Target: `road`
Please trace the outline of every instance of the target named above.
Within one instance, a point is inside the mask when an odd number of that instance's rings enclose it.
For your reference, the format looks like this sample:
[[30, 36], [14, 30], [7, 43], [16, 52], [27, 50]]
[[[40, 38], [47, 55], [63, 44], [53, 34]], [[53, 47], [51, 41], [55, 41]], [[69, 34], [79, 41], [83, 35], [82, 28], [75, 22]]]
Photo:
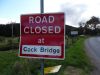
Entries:
[[91, 75], [100, 75], [100, 37], [94, 37], [90, 38], [85, 41], [85, 45], [86, 51], [91, 60], [92, 64], [93, 62], [94, 67], [93, 72], [92, 70]]

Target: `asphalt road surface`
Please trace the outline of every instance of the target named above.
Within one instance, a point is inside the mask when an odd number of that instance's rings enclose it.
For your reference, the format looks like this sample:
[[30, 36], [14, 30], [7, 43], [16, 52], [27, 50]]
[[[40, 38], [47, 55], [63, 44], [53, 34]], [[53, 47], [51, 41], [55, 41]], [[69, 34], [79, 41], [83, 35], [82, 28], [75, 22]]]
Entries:
[[86, 51], [91, 60], [91, 61], [93, 64], [94, 68], [92, 72], [91, 71], [91, 75], [100, 75], [100, 37], [93, 37], [88, 39], [85, 41], [85, 43]]

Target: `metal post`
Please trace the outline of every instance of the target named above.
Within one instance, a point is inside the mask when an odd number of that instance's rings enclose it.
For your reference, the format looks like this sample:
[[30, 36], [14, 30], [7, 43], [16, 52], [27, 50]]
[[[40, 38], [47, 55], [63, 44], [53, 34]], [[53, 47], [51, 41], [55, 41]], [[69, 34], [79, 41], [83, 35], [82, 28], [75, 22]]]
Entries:
[[12, 51], [13, 49], [13, 22], [11, 22], [12, 28]]
[[[40, 8], [41, 14], [44, 13], [44, 0], [40, 0]], [[44, 75], [44, 59], [41, 59], [41, 75]]]
[[40, 9], [41, 13], [44, 13], [44, 0], [40, 0]]
[[44, 75], [44, 59], [41, 59], [41, 75]]

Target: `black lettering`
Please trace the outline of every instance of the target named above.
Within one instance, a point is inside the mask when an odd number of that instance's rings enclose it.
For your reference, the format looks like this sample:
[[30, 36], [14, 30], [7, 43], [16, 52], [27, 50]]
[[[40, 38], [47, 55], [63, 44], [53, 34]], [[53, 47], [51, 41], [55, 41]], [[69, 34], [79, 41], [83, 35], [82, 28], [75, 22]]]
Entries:
[[29, 51], [27, 52], [30, 52], [30, 48], [26, 49]]
[[34, 52], [37, 52], [37, 48], [34, 47]]
[[41, 46], [40, 52], [44, 52], [44, 48], [42, 47]]
[[27, 47], [24, 47], [23, 50], [26, 51], [27, 51]]
[[61, 50], [57, 49], [57, 53], [60, 53], [60, 51]]

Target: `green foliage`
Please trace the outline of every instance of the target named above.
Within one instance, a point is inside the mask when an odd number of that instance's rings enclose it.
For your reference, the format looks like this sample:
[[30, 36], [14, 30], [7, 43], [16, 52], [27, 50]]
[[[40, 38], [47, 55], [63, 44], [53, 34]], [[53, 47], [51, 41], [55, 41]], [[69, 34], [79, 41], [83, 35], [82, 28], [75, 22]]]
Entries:
[[[17, 56], [18, 52], [19, 51], [0, 51], [0, 75], [32, 75], [32, 74], [36, 75], [40, 75], [40, 60], [34, 59], [28, 59], [20, 58]], [[62, 66], [59, 72], [55, 74], [47, 74], [50, 75], [63, 75], [64, 71], [65, 70], [67, 66], [73, 66], [77, 68], [79, 68], [83, 71], [81, 72], [86, 72], [82, 74], [86, 75], [84, 74], [87, 73], [90, 71], [91, 67], [90, 62], [84, 50], [84, 42], [85, 38], [86, 37], [82, 36], [78, 38], [78, 40], [67, 49], [65, 49], [65, 59], [63, 60], [44, 60], [44, 65], [45, 67], [49, 67], [53, 66], [62, 65]], [[14, 42], [18, 39], [14, 39], [13, 42]], [[7, 44], [8, 46], [8, 42], [7, 40]], [[1, 45], [3, 46], [3, 44], [0, 44]]]
[[66, 59], [66, 61], [67, 65], [68, 65], [80, 68], [84, 70], [85, 71], [90, 71], [91, 70], [91, 66], [90, 61], [86, 54], [84, 50], [84, 39], [86, 38], [82, 37], [84, 38], [81, 37], [78, 41], [67, 50]]
[[11, 52], [13, 51], [0, 51], [0, 75], [10, 75], [12, 66], [15, 62], [15, 61], [19, 59], [17, 56], [16, 51]]
[[[82, 36], [77, 39], [79, 40], [75, 40], [77, 41], [71, 45], [68, 49], [65, 49], [65, 59], [63, 60], [45, 60], [46, 63], [45, 64], [46, 68], [48, 66], [63, 65], [62, 66], [58, 75], [62, 75], [61, 74], [63, 75], [64, 71], [67, 66], [71, 66], [82, 69], [82, 72], [84, 72], [84, 74], [88, 74], [92, 68], [90, 61], [86, 54], [84, 50], [84, 40], [87, 38], [84, 36]], [[54, 74], [49, 74], [52, 75]]]
[[33, 75], [38, 75], [38, 74], [40, 71], [40, 61], [35, 59], [31, 59], [19, 58], [18, 55], [18, 51], [16, 50], [15, 52], [14, 50], [12, 51], [8, 50], [10, 51], [0, 51], [0, 75], [30, 75], [35, 74]]
[[10, 23], [12, 24], [6, 24], [7, 25], [3, 24], [0, 24], [0, 35], [2, 36], [11, 37], [12, 35], [12, 26], [13, 24], [13, 36], [19, 36], [20, 34], [20, 24], [18, 23], [12, 23], [14, 24]]
[[2, 37], [4, 38], [0, 37], [1, 38], [3, 38], [1, 39], [5, 41], [1, 42], [0, 43], [0, 51], [4, 51], [12, 49], [18, 49], [19, 47], [19, 43], [18, 39], [20, 38], [16, 37], [18, 38], [8, 38]]
[[31, 75], [30, 69], [28, 65], [30, 64], [28, 62], [24, 60], [24, 62], [22, 62], [22, 63], [17, 61], [17, 63], [16, 61], [12, 68], [12, 72], [11, 75]]
[[4, 42], [5, 40], [5, 38], [1, 36], [0, 37], [0, 42]]
[[8, 43], [8, 45], [13, 43], [13, 40], [11, 39], [9, 39], [7, 45]]

